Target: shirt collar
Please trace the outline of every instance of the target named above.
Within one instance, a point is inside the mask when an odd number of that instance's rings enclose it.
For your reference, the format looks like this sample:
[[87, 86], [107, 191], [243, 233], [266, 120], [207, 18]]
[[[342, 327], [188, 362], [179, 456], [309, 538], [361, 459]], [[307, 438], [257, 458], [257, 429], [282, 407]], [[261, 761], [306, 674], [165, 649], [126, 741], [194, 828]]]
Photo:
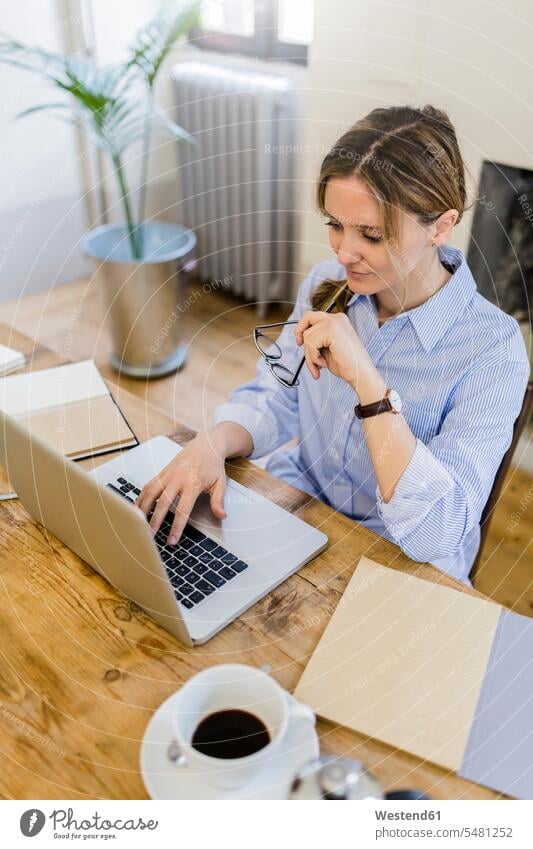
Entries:
[[[391, 321], [401, 319], [410, 321], [425, 351], [429, 351], [440, 341], [447, 331], [462, 314], [476, 292], [477, 287], [462, 251], [450, 246], [438, 247], [440, 261], [454, 268], [452, 275], [445, 285], [421, 305], [401, 313]], [[359, 297], [370, 298], [356, 293], [348, 302], [347, 307], [351, 306]]]

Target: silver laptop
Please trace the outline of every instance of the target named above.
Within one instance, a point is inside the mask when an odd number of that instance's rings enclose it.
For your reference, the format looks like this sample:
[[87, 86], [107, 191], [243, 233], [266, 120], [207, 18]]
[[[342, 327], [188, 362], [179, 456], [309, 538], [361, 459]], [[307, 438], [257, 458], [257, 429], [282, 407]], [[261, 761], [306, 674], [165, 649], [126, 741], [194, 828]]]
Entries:
[[209, 639], [326, 547], [327, 536], [251, 490], [229, 479], [225, 499], [226, 520], [218, 520], [211, 513], [208, 494], [200, 496], [177, 546], [167, 547], [168, 519], [155, 539], [142, 512], [133, 503], [139, 490], [182, 449], [167, 437], [155, 437], [89, 472], [57, 452], [11, 417], [0, 412], [0, 459], [23, 505], [29, 513], [128, 597], [137, 603], [186, 645], [200, 644]]

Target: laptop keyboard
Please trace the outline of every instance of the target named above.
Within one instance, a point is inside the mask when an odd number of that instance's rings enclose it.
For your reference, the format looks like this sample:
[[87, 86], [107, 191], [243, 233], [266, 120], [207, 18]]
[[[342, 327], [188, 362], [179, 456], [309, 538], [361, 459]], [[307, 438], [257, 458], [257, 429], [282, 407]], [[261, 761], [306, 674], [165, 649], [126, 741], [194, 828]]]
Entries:
[[[174, 518], [174, 513], [169, 510], [154, 538], [157, 547], [177, 599], [186, 609], [191, 609], [247, 568], [248, 564], [188, 523], [185, 526], [181, 536], [176, 545], [167, 545], [166, 540]], [[114, 482], [106, 485], [133, 504], [141, 490], [122, 476]]]

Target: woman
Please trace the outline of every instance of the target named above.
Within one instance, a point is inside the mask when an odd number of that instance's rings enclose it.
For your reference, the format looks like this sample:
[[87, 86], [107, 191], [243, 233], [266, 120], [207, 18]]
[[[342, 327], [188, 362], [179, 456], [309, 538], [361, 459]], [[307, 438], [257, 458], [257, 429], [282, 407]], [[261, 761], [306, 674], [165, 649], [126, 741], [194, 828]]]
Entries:
[[[528, 359], [517, 322], [479, 295], [462, 251], [446, 246], [453, 228], [461, 219], [466, 201], [464, 166], [453, 126], [445, 113], [428, 105], [422, 109], [396, 107], [376, 109], [345, 133], [323, 160], [317, 187], [318, 205], [328, 227], [334, 258], [315, 266], [300, 288], [295, 308], [278, 341], [284, 366], [294, 369], [302, 352], [306, 362], [293, 389], [281, 384], [272, 373], [272, 360], [260, 360], [256, 378], [233, 392], [228, 402], [216, 408], [214, 428], [198, 434], [162, 472], [144, 488], [137, 502], [146, 515], [158, 500], [150, 523], [155, 533], [174, 498], [179, 495], [179, 507], [168, 541], [177, 541], [199, 493], [209, 491], [214, 516], [224, 518], [225, 459], [240, 456], [255, 458], [272, 453], [267, 469], [399, 545], [413, 560], [428, 561], [466, 582], [479, 545], [479, 521], [502, 457], [509, 445], [529, 375]], [[299, 444], [290, 452], [283, 446], [295, 436]], [[325, 311], [335, 301], [336, 312]]]

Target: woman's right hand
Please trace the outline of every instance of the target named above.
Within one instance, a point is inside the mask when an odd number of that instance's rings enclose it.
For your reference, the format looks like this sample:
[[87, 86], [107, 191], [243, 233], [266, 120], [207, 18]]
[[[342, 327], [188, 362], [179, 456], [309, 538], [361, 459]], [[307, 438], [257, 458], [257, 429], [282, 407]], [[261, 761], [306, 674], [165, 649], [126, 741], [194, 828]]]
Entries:
[[178, 498], [174, 520], [168, 536], [168, 544], [174, 544], [178, 541], [198, 497], [203, 492], [209, 492], [211, 509], [216, 518], [225, 519], [224, 500], [226, 486], [225, 459], [237, 456], [247, 456], [252, 452], [253, 442], [249, 432], [242, 426], [229, 421], [219, 423], [208, 431], [198, 433], [161, 472], [144, 486], [135, 503], [147, 517], [151, 509], [155, 508], [150, 520], [150, 528], [156, 533], [172, 504]]
[[155, 535], [175, 499], [179, 497], [172, 526], [168, 536], [168, 544], [174, 544], [178, 541], [198, 497], [203, 492], [210, 492], [210, 504], [213, 514], [220, 519], [225, 518], [224, 497], [226, 487], [225, 456], [217, 449], [217, 445], [210, 432], [203, 432], [196, 435], [159, 474], [145, 485], [136, 501], [136, 505], [148, 516], [151, 509], [156, 505], [149, 524]]

